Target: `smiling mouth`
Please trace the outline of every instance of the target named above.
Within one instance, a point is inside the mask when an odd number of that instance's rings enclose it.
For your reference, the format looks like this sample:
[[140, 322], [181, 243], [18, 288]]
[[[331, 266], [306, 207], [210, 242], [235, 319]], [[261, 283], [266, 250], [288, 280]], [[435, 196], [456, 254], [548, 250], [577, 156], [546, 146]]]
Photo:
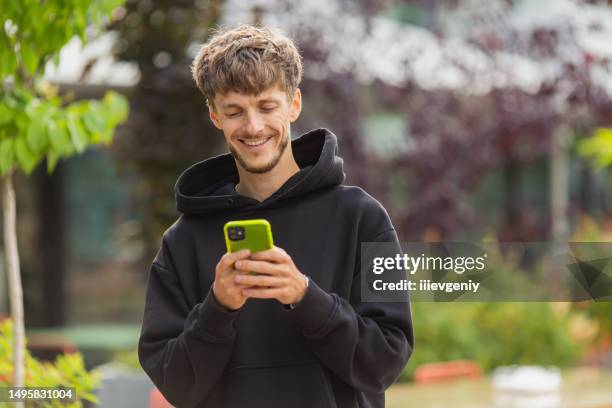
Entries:
[[242, 143], [250, 147], [254, 147], [259, 146], [264, 144], [269, 140], [272, 138], [270, 137], [266, 138], [265, 138], [253, 140], [249, 139], [247, 140], [239, 139]]

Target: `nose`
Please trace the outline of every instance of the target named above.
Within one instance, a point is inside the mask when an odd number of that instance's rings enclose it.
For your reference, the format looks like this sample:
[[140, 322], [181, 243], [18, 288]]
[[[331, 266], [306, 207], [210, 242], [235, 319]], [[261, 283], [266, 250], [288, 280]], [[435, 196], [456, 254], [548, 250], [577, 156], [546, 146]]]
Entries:
[[264, 122], [260, 115], [256, 112], [250, 112], [247, 116], [247, 120], [246, 129], [249, 134], [255, 135], [264, 130]]

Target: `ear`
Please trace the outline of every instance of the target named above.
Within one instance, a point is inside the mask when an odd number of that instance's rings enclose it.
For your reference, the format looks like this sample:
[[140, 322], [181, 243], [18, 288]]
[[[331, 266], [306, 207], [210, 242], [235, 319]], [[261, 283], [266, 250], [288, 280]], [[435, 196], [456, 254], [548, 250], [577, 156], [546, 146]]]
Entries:
[[220, 130], [222, 130], [222, 127], [218, 116], [215, 110], [211, 104], [210, 103], [208, 107], [209, 111], [209, 116], [214, 125]]
[[295, 122], [298, 118], [301, 112], [302, 104], [301, 94], [301, 90], [298, 88], [296, 88], [295, 92], [290, 104], [290, 122]]

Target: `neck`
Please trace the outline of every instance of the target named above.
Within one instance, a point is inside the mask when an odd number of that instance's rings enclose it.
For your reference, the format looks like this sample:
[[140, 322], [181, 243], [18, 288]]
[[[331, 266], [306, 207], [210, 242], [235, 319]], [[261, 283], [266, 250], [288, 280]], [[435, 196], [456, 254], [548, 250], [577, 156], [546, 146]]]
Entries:
[[236, 186], [236, 190], [239, 194], [256, 199], [261, 202], [270, 196], [275, 192], [292, 176], [297, 173], [300, 169], [292, 154], [289, 154], [287, 160], [281, 160], [273, 169], [268, 172], [259, 174], [257, 173], [251, 173], [238, 166], [239, 182]]

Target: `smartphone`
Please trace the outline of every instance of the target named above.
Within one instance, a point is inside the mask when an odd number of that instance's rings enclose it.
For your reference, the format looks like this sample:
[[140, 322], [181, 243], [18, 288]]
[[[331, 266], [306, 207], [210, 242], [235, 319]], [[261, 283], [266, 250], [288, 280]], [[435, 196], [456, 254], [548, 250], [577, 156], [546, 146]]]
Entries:
[[273, 241], [270, 223], [264, 219], [250, 219], [248, 220], [238, 220], [227, 222], [224, 226], [224, 232], [226, 244], [228, 252], [236, 252], [243, 249], [248, 249], [253, 253], [273, 248]]

